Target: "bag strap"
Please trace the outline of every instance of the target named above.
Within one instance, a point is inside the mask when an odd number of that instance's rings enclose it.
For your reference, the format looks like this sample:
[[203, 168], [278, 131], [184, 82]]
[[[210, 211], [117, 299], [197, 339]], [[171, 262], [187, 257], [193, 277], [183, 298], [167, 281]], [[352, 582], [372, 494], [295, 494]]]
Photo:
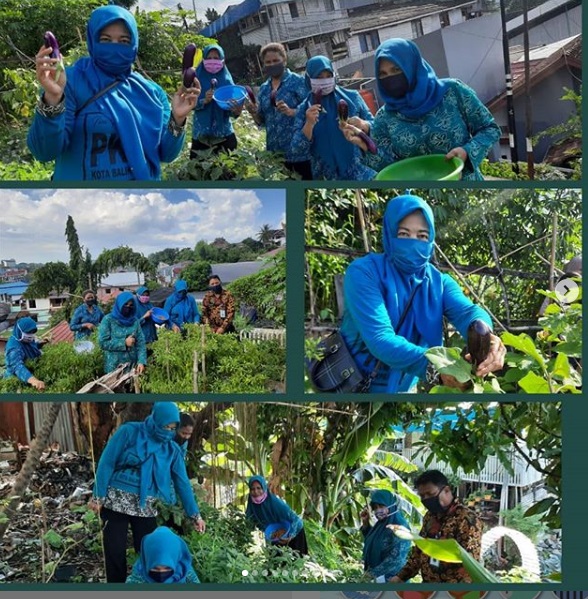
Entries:
[[85, 108], [92, 103], [122, 82], [119, 80], [115, 80], [107, 86], [95, 94], [90, 98], [83, 103], [82, 106], [75, 111], [76, 118], [80, 112]]
[[[398, 332], [402, 326], [405, 320], [409, 310], [412, 304], [415, 294], [421, 284], [419, 283], [412, 290], [407, 303], [404, 308], [397, 325], [396, 330]], [[379, 369], [382, 361], [378, 360], [368, 378], [370, 383], [376, 378]]]

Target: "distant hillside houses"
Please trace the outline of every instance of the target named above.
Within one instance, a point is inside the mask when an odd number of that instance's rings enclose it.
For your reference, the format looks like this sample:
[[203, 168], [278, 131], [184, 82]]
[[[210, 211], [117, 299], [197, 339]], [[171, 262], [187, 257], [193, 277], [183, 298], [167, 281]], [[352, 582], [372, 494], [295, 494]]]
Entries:
[[105, 303], [111, 301], [124, 291], [136, 291], [137, 288], [145, 284], [145, 278], [143, 273], [139, 273], [135, 271], [123, 271], [119, 272], [110, 273], [100, 279], [97, 291], [98, 301]]

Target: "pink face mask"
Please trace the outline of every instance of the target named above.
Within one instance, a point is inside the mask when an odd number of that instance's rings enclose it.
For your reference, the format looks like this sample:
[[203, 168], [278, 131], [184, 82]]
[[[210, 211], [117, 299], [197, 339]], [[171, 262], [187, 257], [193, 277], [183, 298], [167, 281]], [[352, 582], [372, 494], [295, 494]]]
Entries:
[[267, 497], [267, 491], [266, 491], [260, 496], [254, 497], [252, 496], [251, 498], [254, 504], [260, 504], [264, 502]]
[[224, 65], [224, 60], [218, 59], [204, 59], [203, 64], [204, 68], [208, 73], [215, 74], [219, 72], [223, 69]]
[[143, 296], [138, 296], [139, 302], [144, 304], [149, 302], [150, 298], [150, 296], [146, 295], [141, 295]]

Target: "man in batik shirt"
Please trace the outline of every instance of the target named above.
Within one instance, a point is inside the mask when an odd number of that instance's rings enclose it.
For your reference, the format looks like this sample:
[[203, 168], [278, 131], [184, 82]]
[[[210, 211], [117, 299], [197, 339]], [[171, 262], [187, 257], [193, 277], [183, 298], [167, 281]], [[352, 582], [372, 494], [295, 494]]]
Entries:
[[[475, 513], [456, 500], [444, 474], [436, 470], [423, 472], [415, 481], [415, 487], [420, 498], [427, 511], [423, 520], [420, 536], [433, 539], [454, 539], [477, 560], [480, 560], [481, 548], [482, 522]], [[417, 546], [413, 546], [407, 562], [397, 575], [389, 579], [389, 582], [405, 582], [420, 573], [423, 582], [448, 583], [471, 583], [471, 578], [462, 564], [439, 561], [426, 555]]]
[[212, 331], [219, 334], [236, 331], [232, 323], [235, 313], [235, 303], [233, 295], [228, 291], [223, 288], [220, 278], [216, 274], [212, 274], [209, 278], [209, 291], [206, 292], [202, 302], [202, 322], [210, 326]]

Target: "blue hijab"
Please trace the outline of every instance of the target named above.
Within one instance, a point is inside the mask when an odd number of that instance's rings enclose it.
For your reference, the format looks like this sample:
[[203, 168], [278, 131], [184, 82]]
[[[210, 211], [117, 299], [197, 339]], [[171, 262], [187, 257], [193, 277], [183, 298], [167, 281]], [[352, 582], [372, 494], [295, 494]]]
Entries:
[[255, 475], [248, 478], [248, 483], [249, 489], [254, 482], [258, 482], [267, 495], [266, 499], [260, 504], [256, 504], [252, 501], [250, 495], [248, 498], [246, 512], [246, 516], [252, 520], [259, 528], [264, 529], [270, 524], [281, 522], [289, 522], [290, 518], [291, 510], [285, 502], [268, 491], [267, 482], [262, 476]]
[[135, 297], [136, 303], [136, 316], [138, 319], [142, 318], [145, 313], [153, 308], [151, 301], [145, 303], [141, 303], [138, 298], [146, 292], [148, 291], [148, 287], [142, 286], [137, 288]]
[[187, 575], [192, 568], [192, 557], [185, 541], [168, 528], [164, 526], [160, 526], [151, 533], [142, 538], [140, 556], [133, 566], [133, 572], [141, 577], [147, 582], [152, 583], [156, 582], [150, 576], [150, 570], [157, 566], [166, 566], [172, 569], [174, 573], [163, 583], [185, 583]]
[[[355, 154], [355, 146], [346, 140], [339, 128], [338, 119], [338, 101], [343, 99], [349, 104], [349, 116], [356, 116], [355, 100], [337, 84], [333, 93], [327, 95], [323, 95], [321, 103], [325, 111], [321, 112], [318, 120], [313, 130], [313, 153], [318, 156], [332, 169], [336, 169], [338, 173], [344, 174], [353, 162]], [[307, 61], [305, 78], [308, 89], [310, 89], [310, 78], [318, 78], [319, 74], [325, 70], [330, 71], [334, 77], [335, 73], [331, 60], [324, 56], [315, 56]], [[312, 92], [307, 97], [307, 108], [313, 104]]]
[[387, 95], [380, 84], [380, 79], [377, 80], [379, 94], [385, 101], [386, 110], [395, 111], [409, 118], [417, 118], [426, 114], [439, 104], [448, 88], [446, 80], [438, 79], [432, 67], [422, 57], [418, 47], [413, 41], [397, 38], [393, 38], [382, 43], [377, 49], [375, 55], [375, 71], [377, 77], [379, 70], [379, 60], [383, 58], [388, 59], [400, 68], [408, 79], [409, 90], [405, 96], [397, 98]]
[[145, 505], [148, 490], [152, 484], [164, 498], [170, 498], [171, 480], [170, 464], [174, 454], [177, 450], [173, 441], [176, 431], [165, 430], [163, 427], [172, 423], [179, 425], [180, 411], [174, 402], [155, 402], [151, 414], [144, 420], [144, 426], [140, 427], [137, 437], [135, 450], [141, 465], [141, 476], [139, 493], [140, 505]]
[[36, 342], [22, 342], [23, 334], [31, 334], [37, 331], [37, 323], [30, 317], [24, 317], [19, 319], [15, 322], [11, 336], [20, 343], [21, 348], [25, 355], [25, 360], [32, 359], [39, 357], [42, 353]]
[[[201, 85], [201, 92], [198, 100], [204, 99], [206, 93], [211, 87], [211, 80], [216, 78], [217, 82], [216, 88], [234, 84], [233, 79], [225, 64], [222, 70], [215, 74], [209, 73], [204, 67], [203, 61], [196, 68], [196, 75]], [[208, 112], [209, 121], [208, 126], [212, 127], [214, 121], [221, 121], [226, 115], [226, 111], [220, 108], [214, 100], [202, 108]], [[222, 61], [225, 57], [224, 51], [221, 46], [215, 44], [211, 44], [204, 47], [203, 52], [203, 60], [206, 59], [211, 50], [217, 50]]]
[[[405, 543], [410, 543], [395, 537], [393, 532], [385, 527], [393, 524], [400, 525], [410, 529], [410, 527], [399, 509], [397, 498], [389, 490], [377, 490], [372, 492], [370, 499], [370, 505], [377, 504], [388, 507], [389, 511], [389, 515], [372, 526], [364, 539], [363, 554], [364, 565], [366, 570], [374, 568], [383, 562], [386, 556], [381, 554], [386, 538], [392, 538], [392, 542]], [[404, 556], [401, 563], [395, 564], [390, 564], [393, 569], [397, 568], [397, 573], [404, 564], [405, 558]]]
[[[87, 24], [87, 45], [90, 56], [79, 59], [72, 68], [76, 83], [80, 88], [89, 90], [91, 97], [116, 80], [121, 81], [115, 88], [101, 97], [118, 132], [126, 158], [132, 168], [135, 179], [140, 180], [158, 178], [160, 171], [159, 149], [161, 132], [164, 126], [163, 119], [164, 107], [156, 96], [154, 84], [138, 74], [131, 71], [132, 65], [137, 56], [139, 36], [136, 22], [130, 11], [118, 6], [108, 5], [99, 7], [92, 12]], [[117, 21], [122, 21], [130, 32], [131, 44], [99, 43], [100, 32], [107, 26]], [[80, 104], [86, 99], [82, 98]]]
[[[396, 306], [389, 308], [392, 322], [397, 324], [414, 288], [418, 287], [413, 297], [411, 308], [408, 312], [400, 331], [395, 331], [413, 343], [417, 342], [419, 337], [430, 347], [442, 345], [442, 330], [438, 325], [443, 315], [442, 294], [442, 282], [437, 270], [430, 262], [434, 247], [435, 232], [434, 219], [431, 208], [422, 198], [407, 193], [391, 200], [387, 205], [384, 217], [383, 232], [384, 257], [386, 265], [383, 284], [387, 291], [387, 297], [397, 297]], [[427, 242], [416, 239], [398, 238], [398, 226], [403, 219], [417, 210], [421, 211], [429, 228], [429, 238]]]
[[[132, 293], [127, 291], [118, 295], [116, 299], [111, 313], [113, 318], [122, 326], [131, 326], [137, 319], [137, 313], [136, 302]], [[123, 316], [122, 311], [123, 306], [130, 300], [133, 300], [133, 310], [129, 316]]]

